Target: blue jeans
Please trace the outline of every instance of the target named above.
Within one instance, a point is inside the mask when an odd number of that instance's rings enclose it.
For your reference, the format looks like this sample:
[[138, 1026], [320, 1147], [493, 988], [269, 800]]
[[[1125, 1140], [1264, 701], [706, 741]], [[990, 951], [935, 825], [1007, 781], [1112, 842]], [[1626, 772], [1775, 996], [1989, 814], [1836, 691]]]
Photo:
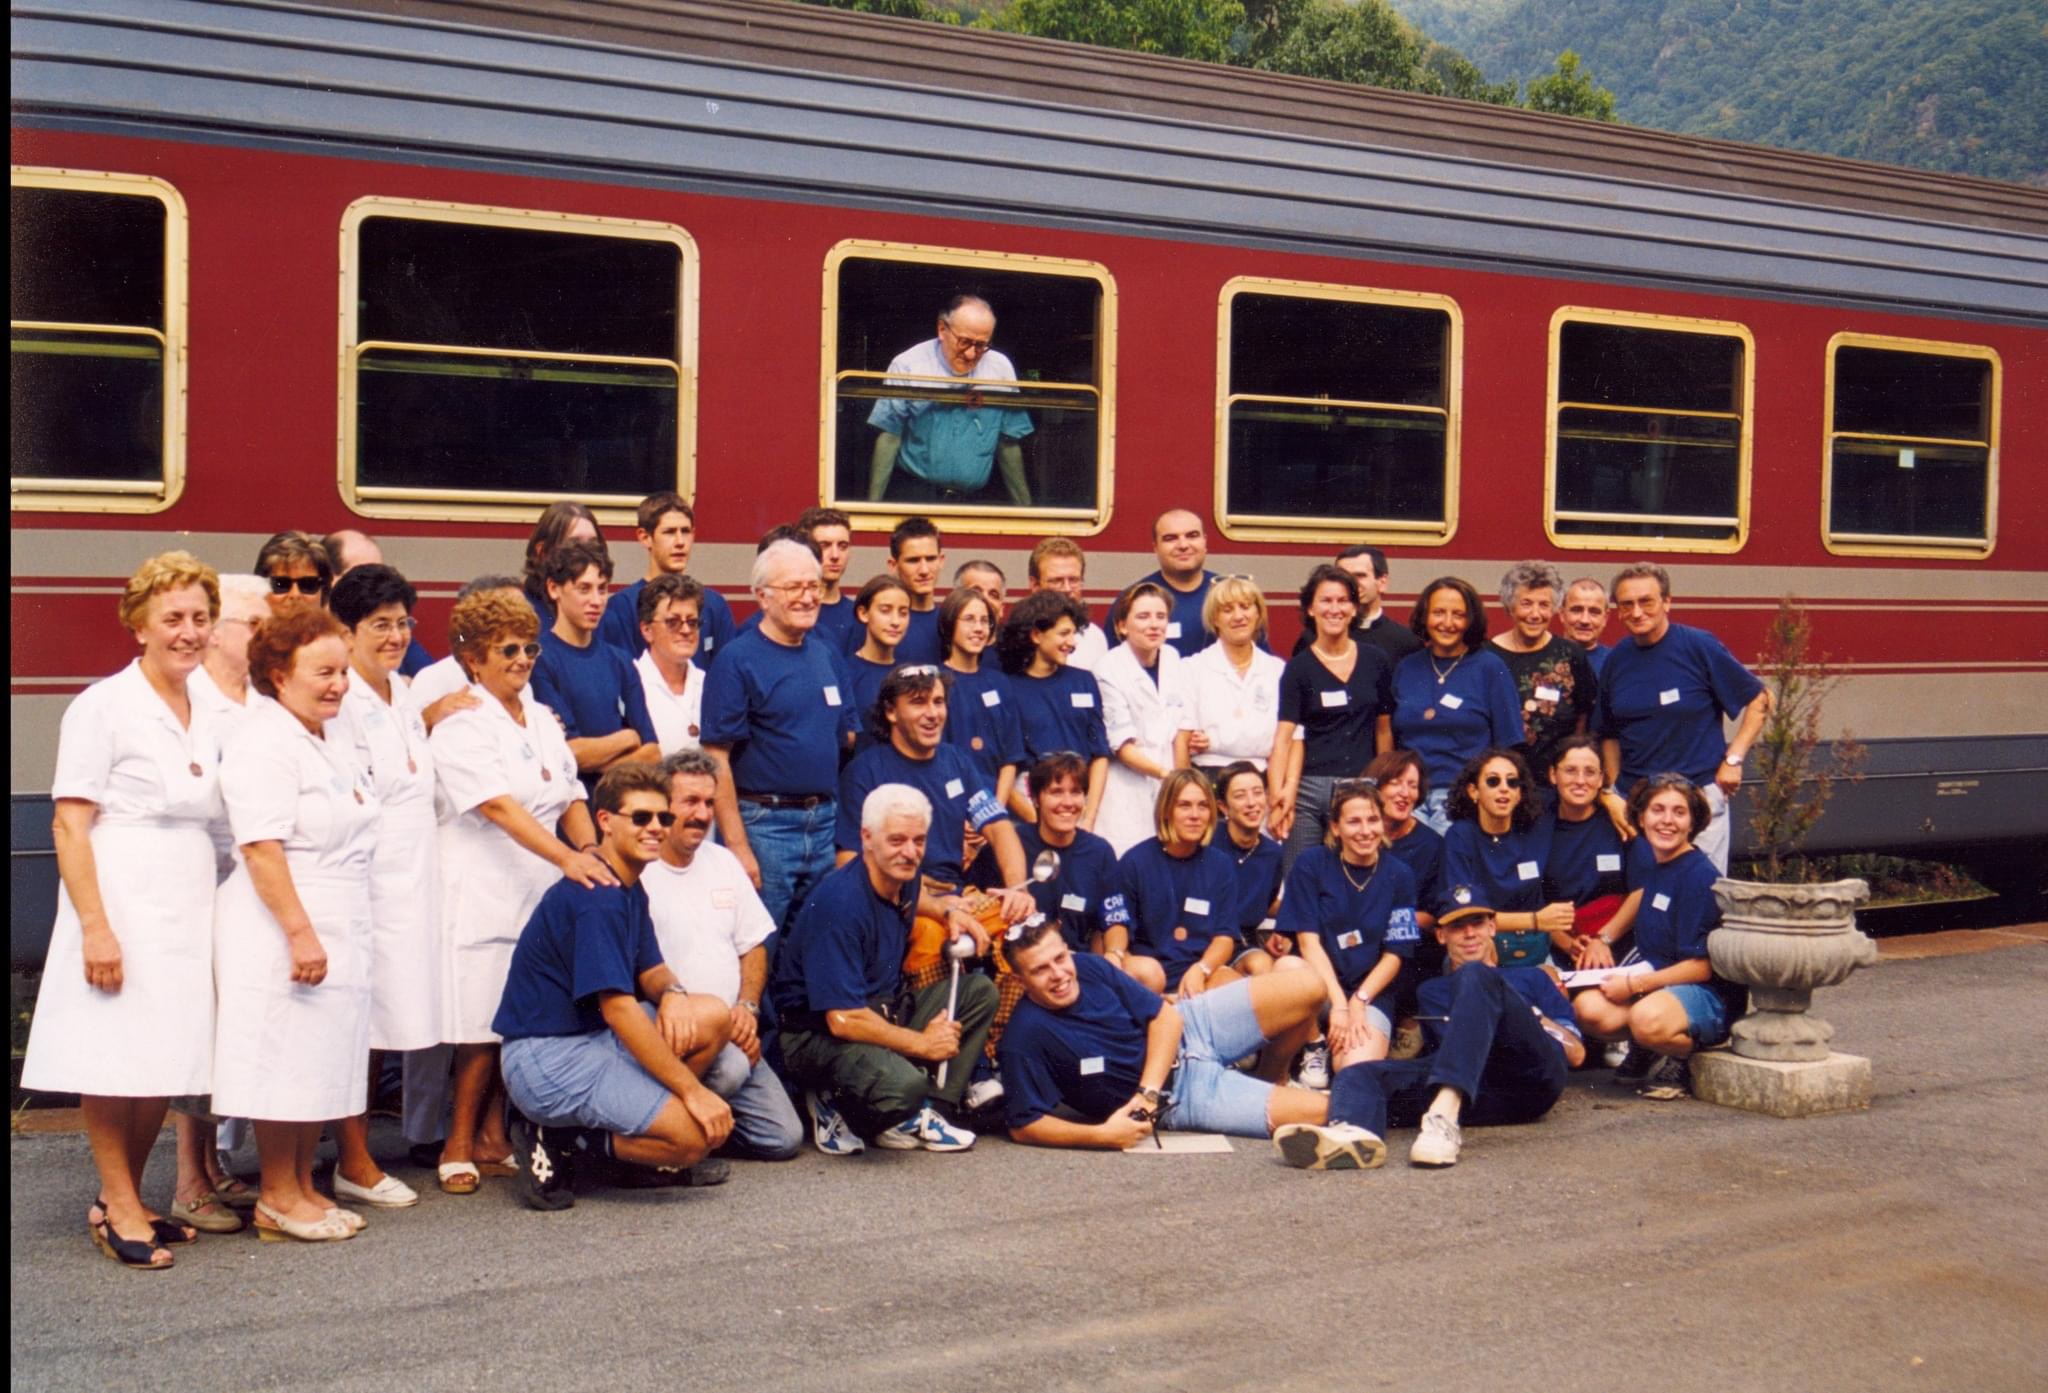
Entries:
[[1338, 781], [1334, 776], [1312, 776], [1302, 775], [1296, 791], [1294, 821], [1282, 849], [1282, 877], [1286, 875], [1299, 855], [1309, 847], [1324, 845], [1328, 801]]
[[1275, 1086], [1234, 1070], [1232, 1063], [1266, 1044], [1251, 1003], [1249, 978], [1205, 993], [1179, 1006], [1182, 1019], [1181, 1062], [1172, 1082], [1174, 1097], [1159, 1120], [1163, 1128], [1262, 1138], [1271, 1134], [1268, 1104]]
[[828, 800], [812, 808], [771, 808], [742, 800], [739, 805], [743, 826], [762, 877], [761, 898], [777, 929], [786, 929], [817, 882], [835, 866], [836, 803]]
[[803, 1141], [803, 1127], [783, 1085], [765, 1061], [750, 1064], [744, 1052], [733, 1044], [725, 1044], [703, 1077], [704, 1084], [728, 1103], [734, 1119], [729, 1144], [747, 1155], [769, 1160], [791, 1159], [800, 1151]]

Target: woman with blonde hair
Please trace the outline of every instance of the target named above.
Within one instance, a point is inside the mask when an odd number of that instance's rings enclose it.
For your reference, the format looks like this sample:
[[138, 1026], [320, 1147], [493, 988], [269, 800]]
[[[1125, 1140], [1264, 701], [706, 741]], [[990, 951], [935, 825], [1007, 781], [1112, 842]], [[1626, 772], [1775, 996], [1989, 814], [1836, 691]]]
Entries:
[[1227, 576], [1213, 584], [1203, 604], [1203, 622], [1216, 639], [1181, 667], [1184, 695], [1183, 728], [1177, 740], [1178, 762], [1218, 770], [1243, 760], [1262, 772], [1266, 770], [1277, 724], [1280, 683], [1286, 661], [1258, 646], [1269, 620], [1266, 603], [1258, 584], [1242, 576]]
[[168, 552], [146, 560], [124, 587], [118, 613], [141, 651], [122, 671], [91, 686], [69, 705], [62, 722], [51, 790], [56, 806], [53, 830], [60, 881], [58, 905], [21, 1082], [29, 1090], [78, 1093], [100, 1187], [87, 1224], [96, 1247], [129, 1269], [164, 1270], [175, 1262], [168, 1248], [196, 1240], [195, 1228], [160, 1218], [140, 1197], [141, 1182], [171, 1096], [207, 1094], [212, 1085], [214, 855], [207, 827], [220, 808], [218, 737], [207, 713], [191, 702], [186, 682], [203, 659], [220, 605], [217, 573], [185, 552]]
[[1211, 843], [1217, 820], [1216, 796], [1205, 772], [1180, 768], [1165, 776], [1155, 805], [1154, 836], [1132, 848], [1119, 860], [1111, 892], [1104, 900], [1104, 955], [1136, 980], [1160, 992], [1187, 998], [1237, 979], [1238, 974], [1228, 966], [1237, 949], [1235, 862]]

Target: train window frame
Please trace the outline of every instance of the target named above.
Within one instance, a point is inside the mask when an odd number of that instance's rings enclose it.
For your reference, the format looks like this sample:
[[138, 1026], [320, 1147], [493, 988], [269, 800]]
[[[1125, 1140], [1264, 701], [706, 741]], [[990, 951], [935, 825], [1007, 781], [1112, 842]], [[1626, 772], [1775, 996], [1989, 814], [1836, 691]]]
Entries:
[[[944, 527], [990, 535], [1085, 537], [1098, 535], [1108, 526], [1114, 505], [1118, 287], [1114, 275], [1100, 262], [1046, 255], [864, 239], [846, 239], [833, 244], [824, 258], [821, 332], [818, 495], [822, 505], [846, 512], [856, 531], [887, 533], [908, 516], [926, 517]], [[848, 260], [880, 260], [939, 266], [971, 267], [1094, 280], [1100, 291], [1096, 336], [1096, 383], [1033, 383], [1041, 388], [1065, 388], [1092, 391], [1097, 398], [1096, 487], [1093, 508], [1056, 508], [926, 503], [915, 505], [837, 497], [837, 385], [847, 376], [886, 377], [885, 373], [839, 368], [839, 272]]]
[[165, 207], [163, 328], [161, 332], [128, 325], [89, 325], [52, 321], [24, 321], [14, 327], [132, 333], [151, 338], [161, 345], [165, 367], [162, 418], [161, 478], [156, 481], [103, 481], [72, 479], [25, 479], [10, 475], [10, 510], [25, 512], [82, 512], [137, 515], [163, 512], [177, 504], [186, 483], [189, 355], [189, 212], [182, 194], [173, 184], [156, 176], [11, 164], [10, 187], [52, 189], [151, 198]]
[[[1549, 542], [1558, 549], [1687, 554], [1735, 554], [1746, 547], [1751, 527], [1754, 446], [1756, 351], [1754, 333], [1742, 322], [1698, 317], [1570, 305], [1559, 307], [1550, 320], [1547, 357], [1544, 481], [1544, 529]], [[1588, 405], [1560, 400], [1561, 338], [1566, 324], [1585, 323], [1736, 339], [1744, 345], [1738, 454], [1737, 496], [1734, 535], [1723, 539], [1648, 537], [1619, 533], [1560, 532], [1557, 503], [1558, 423], [1561, 408]], [[1644, 521], [1667, 521], [1681, 525], [1709, 520], [1672, 516], [1644, 515]], [[1704, 413], [1724, 417], [1728, 413]]]
[[[1440, 547], [1452, 543], [1460, 522], [1464, 316], [1457, 300], [1444, 294], [1258, 276], [1236, 276], [1224, 282], [1218, 296], [1216, 404], [1213, 423], [1215, 455], [1212, 504], [1219, 532], [1232, 541], [1336, 542], [1413, 547]], [[1400, 408], [1420, 412], [1441, 412], [1445, 418], [1444, 511], [1442, 523], [1411, 523], [1387, 519], [1360, 522], [1233, 513], [1229, 509], [1229, 413], [1235, 400], [1262, 395], [1230, 392], [1232, 317], [1234, 300], [1243, 293], [1442, 311], [1449, 319], [1444, 408]], [[1371, 407], [1384, 403], [1336, 403]]]
[[[2003, 376], [2002, 358], [1988, 345], [1918, 339], [1851, 331], [1836, 333], [1827, 343], [1822, 413], [1820, 538], [1826, 551], [1834, 555], [1925, 559], [1988, 560], [1997, 547], [2000, 440]], [[1985, 445], [1988, 453], [1985, 486], [1985, 535], [1980, 539], [1896, 536], [1839, 532], [1832, 526], [1833, 465], [1835, 440], [1841, 435], [1868, 437], [1868, 433], [1838, 431], [1835, 422], [1838, 351], [1846, 346], [1927, 356], [1966, 358], [1987, 362], [1991, 370], [1989, 432], [1986, 441], [1955, 442], [1926, 438], [1926, 443], [1964, 443]]]
[[[374, 195], [357, 198], [345, 209], [340, 226], [340, 252], [337, 479], [342, 502], [356, 515], [372, 518], [441, 521], [531, 522], [536, 510], [569, 495], [561, 492], [470, 490], [361, 485], [357, 473], [357, 361], [364, 350], [378, 348], [429, 349], [488, 357], [543, 357], [602, 362], [628, 361], [609, 355], [542, 353], [359, 338], [357, 314], [361, 271], [359, 230], [364, 222], [379, 217], [670, 243], [679, 250], [677, 359], [660, 361], [677, 371], [676, 460], [672, 488], [686, 498], [694, 497], [696, 485], [696, 440], [699, 399], [699, 251], [694, 237], [678, 224], [598, 215]], [[640, 494], [576, 494], [605, 525], [631, 525]]]

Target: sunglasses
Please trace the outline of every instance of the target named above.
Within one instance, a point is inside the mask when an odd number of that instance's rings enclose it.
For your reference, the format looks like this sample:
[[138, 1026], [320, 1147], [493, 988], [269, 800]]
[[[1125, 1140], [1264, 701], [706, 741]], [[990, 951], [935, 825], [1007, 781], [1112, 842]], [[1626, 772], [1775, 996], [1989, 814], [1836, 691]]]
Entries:
[[1482, 782], [1485, 787], [1492, 788], [1506, 787], [1512, 789], [1519, 789], [1522, 785], [1522, 780], [1517, 776], [1506, 776], [1494, 774], [1484, 776]]
[[272, 594], [282, 596], [295, 590], [302, 595], [311, 596], [321, 594], [327, 582], [318, 576], [308, 576], [294, 577], [280, 575], [268, 577], [269, 588]]
[[678, 820], [675, 812], [667, 810], [658, 811], [645, 809], [639, 809], [623, 815], [628, 817], [635, 828], [643, 829], [656, 821], [664, 829], [671, 829]]
[[509, 642], [499, 646], [496, 650], [500, 657], [509, 661], [521, 656], [531, 659], [537, 658], [543, 649], [539, 642]]
[[701, 629], [701, 619], [693, 617], [684, 617], [672, 616], [658, 621], [659, 625], [667, 631], [673, 634], [696, 632]]

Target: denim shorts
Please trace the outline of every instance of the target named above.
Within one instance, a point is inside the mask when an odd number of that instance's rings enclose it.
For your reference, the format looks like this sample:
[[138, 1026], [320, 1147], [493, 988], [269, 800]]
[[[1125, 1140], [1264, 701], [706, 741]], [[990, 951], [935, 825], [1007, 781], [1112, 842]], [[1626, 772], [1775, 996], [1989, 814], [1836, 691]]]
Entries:
[[1258, 1050], [1265, 1043], [1250, 998], [1250, 979], [1244, 979], [1205, 993], [1178, 1006], [1182, 1017], [1182, 1059], [1172, 1085], [1176, 1097], [1159, 1120], [1163, 1128], [1261, 1138], [1270, 1135], [1268, 1106], [1274, 1085], [1234, 1070], [1231, 1063]]
[[622, 1045], [613, 1031], [606, 1029], [579, 1036], [525, 1038], [505, 1041], [501, 1054], [501, 1065], [509, 1098], [530, 1121], [543, 1126], [583, 1126], [625, 1136], [643, 1136], [672, 1096], [667, 1086], [655, 1079]]
[[1692, 1037], [1695, 1048], [1706, 1048], [1719, 1044], [1728, 1038], [1731, 1026], [1726, 1004], [1720, 994], [1709, 984], [1687, 983], [1663, 988], [1678, 999], [1686, 1015], [1688, 1030]]

